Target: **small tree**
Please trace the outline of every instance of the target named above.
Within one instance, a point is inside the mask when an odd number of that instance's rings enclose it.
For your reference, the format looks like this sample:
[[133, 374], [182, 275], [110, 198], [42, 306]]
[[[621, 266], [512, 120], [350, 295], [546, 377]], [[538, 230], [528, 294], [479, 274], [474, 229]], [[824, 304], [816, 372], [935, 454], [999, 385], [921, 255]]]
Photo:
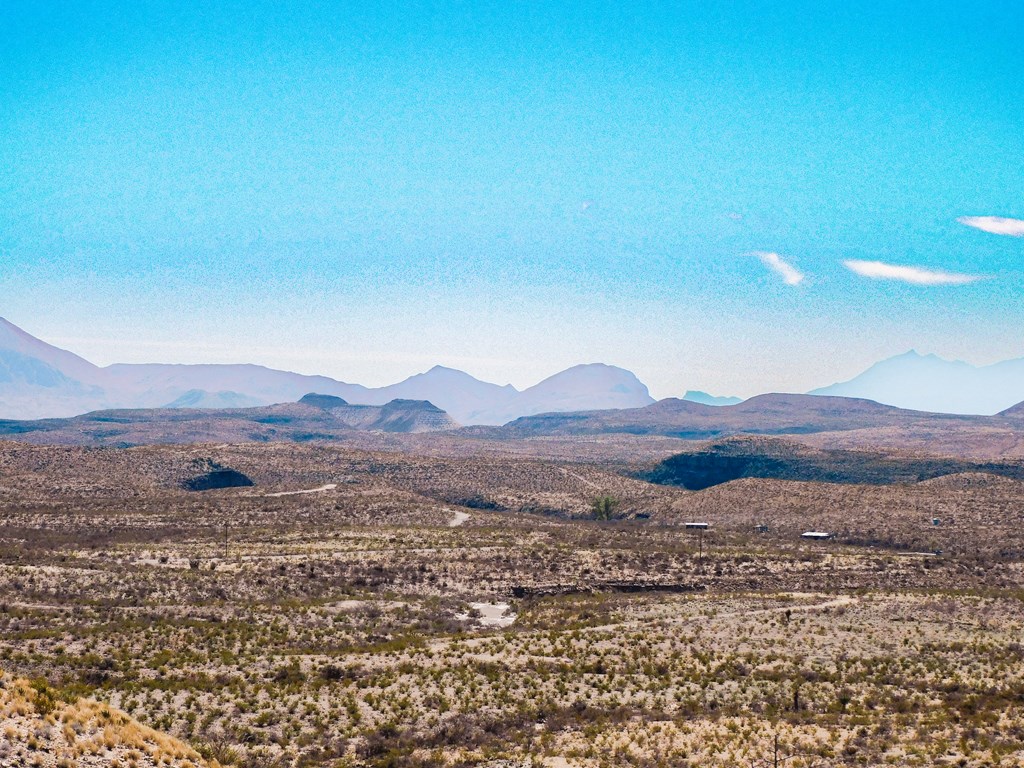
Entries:
[[619, 504], [617, 499], [609, 495], [603, 495], [595, 498], [591, 504], [591, 508], [594, 519], [599, 520], [608, 520], [612, 519], [615, 511]]

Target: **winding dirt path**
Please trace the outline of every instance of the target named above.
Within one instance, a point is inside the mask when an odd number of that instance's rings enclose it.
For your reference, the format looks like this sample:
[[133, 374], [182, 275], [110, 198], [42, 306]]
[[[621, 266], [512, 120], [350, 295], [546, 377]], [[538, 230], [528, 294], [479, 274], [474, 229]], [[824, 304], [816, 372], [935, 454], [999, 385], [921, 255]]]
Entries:
[[338, 485], [334, 483], [330, 483], [316, 488], [293, 491], [286, 491], [264, 494], [265, 498], [275, 498], [287, 496], [308, 494], [319, 493], [334, 490]]
[[[841, 595], [821, 602], [802, 604], [786, 604], [772, 607], [720, 613], [707, 619], [712, 620], [790, 612], [807, 612], [823, 610], [851, 605], [859, 602], [856, 597]], [[643, 626], [649, 620], [637, 619], [629, 619], [618, 623], [581, 628], [580, 633], [589, 634], [616, 631], [626, 631]], [[456, 643], [469, 650], [487, 642], [490, 638], [482, 637], [456, 640], [449, 638], [439, 638], [428, 644], [432, 651], [441, 651]], [[692, 623], [702, 617], [692, 615], [680, 618], [656, 619], [669, 624], [681, 624]], [[517, 634], [517, 638], [546, 634], [548, 630], [544, 629]], [[794, 593], [792, 597], [810, 597], [815, 595], [804, 593]]]

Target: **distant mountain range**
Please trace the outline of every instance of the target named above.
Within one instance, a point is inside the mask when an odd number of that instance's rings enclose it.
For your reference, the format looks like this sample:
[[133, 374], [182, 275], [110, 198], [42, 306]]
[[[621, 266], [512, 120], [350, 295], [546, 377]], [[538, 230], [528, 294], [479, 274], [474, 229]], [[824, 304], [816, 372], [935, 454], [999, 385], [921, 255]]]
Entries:
[[865, 398], [890, 405], [917, 410], [961, 414], [996, 414], [1024, 400], [1024, 358], [1013, 359], [985, 366], [974, 366], [966, 362], [945, 360], [933, 354], [924, 355], [912, 351], [879, 362], [851, 380], [814, 390], [810, 394]]
[[721, 406], [734, 405], [743, 402], [742, 398], [731, 396], [715, 396], [702, 391], [689, 390], [684, 395], [682, 399], [686, 401], [694, 402], [714, 406]]
[[[908, 449], [964, 458], [1021, 457], [1024, 453], [1024, 404], [994, 416], [937, 414], [901, 409], [866, 400], [838, 397], [781, 394], [761, 395], [735, 405], [713, 406], [672, 398], [638, 408], [545, 413], [520, 418], [502, 426], [461, 426], [442, 410], [427, 401], [398, 399], [383, 405], [353, 405], [334, 395], [308, 393], [297, 402], [245, 408], [173, 408], [102, 410], [64, 419], [0, 420], [0, 437], [35, 443], [124, 446], [164, 443], [214, 443], [339, 441], [358, 440], [357, 432], [402, 433], [444, 432], [466, 445], [540, 438], [584, 437], [587, 441], [617, 435], [670, 437], [694, 442], [742, 435], [785, 436], [819, 448], [852, 448], [862, 451]], [[750, 476], [746, 457], [696, 454], [685, 460], [687, 478], [679, 482], [695, 488], [703, 472], [713, 485], [735, 469], [737, 476]], [[764, 456], [753, 462], [759, 472], [772, 470], [780, 457]], [[937, 475], [914, 464], [899, 470], [904, 474], [921, 470], [920, 480]], [[831, 466], [827, 460], [815, 472]], [[828, 482], [854, 482], [840, 478]]]
[[420, 433], [452, 430], [460, 427], [449, 415], [429, 402], [397, 399], [380, 406], [353, 405], [336, 396], [309, 393], [297, 402], [246, 408], [233, 407], [204, 409], [176, 408], [101, 410], [74, 417], [22, 421], [0, 420], [0, 436], [40, 443], [124, 446], [166, 443], [306, 441], [337, 441], [357, 432]]
[[516, 440], [536, 438], [561, 438], [624, 435], [701, 441], [742, 435], [787, 436], [807, 445], [825, 449], [849, 449], [873, 451], [907, 451], [973, 459], [1024, 458], [1024, 402], [993, 416], [932, 413], [898, 408], [868, 400], [831, 396], [787, 394], [766, 394], [729, 406], [713, 406], [670, 398], [642, 408], [583, 412], [542, 414], [521, 418], [500, 427], [466, 427], [459, 434], [489, 440]]
[[[499, 425], [537, 414], [643, 408], [655, 402], [645, 385], [629, 370], [602, 364], [577, 365], [524, 390], [481, 381], [461, 371], [439, 366], [386, 387], [372, 388], [323, 376], [309, 376], [248, 364], [116, 364], [101, 368], [72, 353], [47, 344], [0, 317], [0, 418], [21, 419], [69, 417], [96, 410], [130, 408], [181, 408], [204, 409], [250, 408], [292, 402], [311, 392], [337, 396], [351, 404], [383, 405], [397, 399], [430, 401], [462, 425]], [[879, 362], [851, 380], [813, 390], [810, 394], [864, 399], [909, 410], [956, 414], [994, 415], [1024, 400], [1024, 357], [982, 367], [911, 352]], [[687, 391], [682, 399], [670, 402], [730, 408], [745, 402], [735, 397], [719, 397], [698, 391]]]
[[429, 401], [461, 424], [501, 424], [519, 417], [543, 412], [637, 407], [654, 403], [645, 385], [627, 370], [603, 364], [578, 365], [524, 390], [483, 382], [463, 372], [439, 366], [390, 386], [371, 388], [322, 376], [309, 376], [252, 365], [117, 364], [101, 368], [73, 354], [39, 340], [0, 317], [0, 418], [27, 419], [68, 417], [103, 409], [195, 408], [200, 409], [247, 408], [294, 402], [310, 391], [340, 397], [352, 405], [383, 405], [395, 400]]
[[614, 433], [662, 436], [698, 440], [744, 433], [769, 435], [792, 434], [802, 435], [827, 432], [892, 428], [918, 424], [954, 428], [977, 424], [990, 418], [920, 412], [901, 409], [862, 399], [792, 394], [765, 394], [733, 405], [715, 406], [671, 398], [641, 408], [567, 413], [548, 413], [519, 418], [501, 427], [478, 427], [474, 430], [482, 436], [517, 438], [548, 436], [590, 435]]

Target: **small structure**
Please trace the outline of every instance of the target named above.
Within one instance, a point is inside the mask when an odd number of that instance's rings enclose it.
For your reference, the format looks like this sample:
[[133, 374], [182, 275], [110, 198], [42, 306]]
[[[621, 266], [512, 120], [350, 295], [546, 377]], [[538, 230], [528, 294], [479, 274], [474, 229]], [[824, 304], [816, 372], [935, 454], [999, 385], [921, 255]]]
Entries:
[[754, 526], [754, 532], [761, 534], [768, 533], [770, 529], [767, 524], [762, 523]]
[[703, 541], [704, 531], [709, 528], [709, 523], [705, 522], [685, 522], [685, 529], [697, 530], [699, 542], [698, 545], [698, 559], [702, 561], [703, 555]]
[[820, 540], [827, 540], [833, 538], [834, 534], [829, 532], [817, 531], [808, 531], [801, 534], [801, 537], [805, 539]]

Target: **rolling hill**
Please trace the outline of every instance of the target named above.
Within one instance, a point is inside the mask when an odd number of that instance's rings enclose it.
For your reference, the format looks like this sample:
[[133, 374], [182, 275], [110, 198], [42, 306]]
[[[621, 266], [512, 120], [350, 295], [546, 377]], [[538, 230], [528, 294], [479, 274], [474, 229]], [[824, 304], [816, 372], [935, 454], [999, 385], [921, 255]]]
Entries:
[[934, 428], [938, 425], [954, 428], [977, 423], [979, 417], [926, 413], [901, 409], [862, 399], [784, 394], [759, 395], [734, 405], [714, 406], [671, 398], [640, 408], [570, 413], [551, 413], [521, 418], [494, 430], [480, 430], [485, 435], [516, 437], [618, 433], [667, 436], [688, 439], [703, 439], [732, 434], [802, 434], [919, 424]]
[[171, 408], [98, 411], [70, 418], [23, 421], [0, 421], [0, 436], [34, 443], [120, 446], [162, 443], [223, 442], [249, 442], [337, 440], [354, 432], [367, 431], [398, 433], [417, 433], [452, 430], [459, 426], [447, 413], [426, 401], [395, 400], [380, 406], [353, 405], [335, 396], [307, 395], [297, 402], [250, 408], [203, 409]]

